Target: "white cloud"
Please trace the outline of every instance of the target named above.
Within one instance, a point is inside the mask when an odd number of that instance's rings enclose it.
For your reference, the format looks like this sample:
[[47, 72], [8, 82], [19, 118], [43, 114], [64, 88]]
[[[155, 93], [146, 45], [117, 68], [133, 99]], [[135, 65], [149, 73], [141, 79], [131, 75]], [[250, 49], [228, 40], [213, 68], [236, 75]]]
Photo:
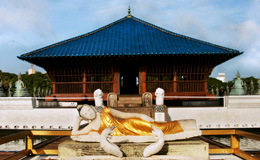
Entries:
[[219, 31], [226, 35], [221, 37], [225, 40], [224, 44], [244, 52], [242, 55], [230, 60], [230, 61], [226, 62], [215, 68], [212, 74], [213, 77], [216, 77], [218, 72], [226, 72], [227, 80], [232, 80], [235, 76], [236, 72], [239, 71], [242, 77], [248, 77], [253, 76], [260, 79], [260, 70], [257, 69], [260, 68], [260, 18], [255, 15], [260, 15], [260, 1], [252, 1], [255, 2], [251, 4], [251, 8], [249, 8], [249, 13], [245, 13], [245, 17], [244, 21], [242, 21], [235, 23], [231, 21], [224, 23]]
[[17, 60], [17, 56], [23, 53], [30, 51], [32, 46], [36, 46], [43, 47], [39, 44], [49, 40], [54, 35], [51, 24], [49, 20], [49, 6], [45, 1], [41, 0], [0, 0], [0, 43], [1, 49], [0, 53], [1, 57], [0, 65], [0, 69], [7, 72], [19, 73], [19, 72], [23, 73], [31, 65], [18, 59]]
[[5, 34], [9, 32], [14, 33], [22, 33], [20, 32], [27, 33], [39, 34], [42, 36], [49, 36], [52, 34], [52, 30], [51, 25], [48, 20], [48, 6], [44, 1], [38, 0], [39, 1], [33, 0], [2, 0], [0, 4], [0, 30], [2, 30], [1, 34]]
[[189, 36], [200, 39], [205, 40], [203, 39], [208, 38], [207, 29], [206, 30], [205, 26], [201, 20], [193, 15], [194, 14], [188, 14], [179, 18], [177, 22], [173, 23], [175, 24], [177, 28], [180, 33], [184, 33], [188, 36]]
[[240, 24], [238, 24], [232, 25], [229, 29], [229, 33], [233, 33], [229, 36], [231, 36], [230, 40], [232, 40], [228, 43], [231, 43], [238, 48], [242, 49], [246, 51], [248, 47], [249, 48], [254, 47], [255, 43], [255, 41], [259, 39], [260, 31], [260, 26], [255, 21], [251, 20], [248, 20]]

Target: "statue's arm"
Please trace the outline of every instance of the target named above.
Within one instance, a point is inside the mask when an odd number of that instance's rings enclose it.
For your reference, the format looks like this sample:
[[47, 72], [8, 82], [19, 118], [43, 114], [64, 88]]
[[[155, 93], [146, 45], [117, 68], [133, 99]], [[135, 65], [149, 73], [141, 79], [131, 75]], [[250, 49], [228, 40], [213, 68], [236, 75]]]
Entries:
[[153, 122], [154, 120], [154, 119], [144, 114], [136, 113], [129, 113], [123, 112], [110, 108], [110, 110], [113, 116], [124, 119], [129, 118], [140, 118], [144, 120], [149, 122]]
[[91, 126], [90, 124], [85, 127], [82, 129], [80, 129], [80, 124], [82, 120], [83, 119], [79, 116], [78, 116], [75, 124], [72, 130], [72, 135], [77, 135], [84, 134], [90, 132], [92, 124]]

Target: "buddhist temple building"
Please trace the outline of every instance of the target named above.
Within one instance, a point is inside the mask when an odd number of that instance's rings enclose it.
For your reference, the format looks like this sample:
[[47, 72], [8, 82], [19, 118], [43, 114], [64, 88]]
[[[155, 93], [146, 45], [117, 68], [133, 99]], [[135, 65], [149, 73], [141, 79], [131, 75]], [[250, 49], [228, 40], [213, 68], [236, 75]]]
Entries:
[[236, 56], [242, 54], [242, 52], [172, 32], [135, 17], [129, 11], [127, 16], [112, 23], [88, 33], [47, 46], [28, 53], [22, 54], [18, 58], [39, 66], [45, 69], [52, 81], [53, 87], [52, 97], [93, 97], [93, 91], [99, 88], [106, 94], [113, 92], [119, 95], [126, 94], [142, 94], [146, 92], [154, 93], [157, 87], [164, 88], [166, 96], [205, 96], [209, 95], [207, 88], [207, 81], [214, 67]]

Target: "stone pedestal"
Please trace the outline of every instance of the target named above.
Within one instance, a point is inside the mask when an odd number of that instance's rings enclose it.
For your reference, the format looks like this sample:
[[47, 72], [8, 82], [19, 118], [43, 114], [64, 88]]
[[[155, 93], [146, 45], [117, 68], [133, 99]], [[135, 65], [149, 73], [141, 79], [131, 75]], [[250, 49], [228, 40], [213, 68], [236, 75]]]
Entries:
[[[189, 140], [185, 140], [170, 142], [165, 142], [165, 144], [161, 151], [154, 156], [160, 159], [172, 159], [172, 156], [183, 157], [183, 159], [188, 159], [186, 158], [193, 159], [208, 160], [209, 158], [208, 147], [208, 143], [205, 142], [198, 139], [191, 139]], [[88, 159], [92, 157], [97, 157], [93, 159], [96, 159], [102, 156], [102, 159], [111, 159], [111, 155], [109, 155], [101, 148], [99, 143], [84, 143], [76, 142], [72, 140], [68, 140], [60, 144], [58, 148], [59, 152], [59, 159], [64, 160], [79, 158], [84, 156], [84, 159]], [[146, 159], [142, 158], [144, 149], [152, 143], [132, 143], [116, 143], [124, 154], [124, 158], [118, 158], [126, 160], [130, 158], [141, 159]]]

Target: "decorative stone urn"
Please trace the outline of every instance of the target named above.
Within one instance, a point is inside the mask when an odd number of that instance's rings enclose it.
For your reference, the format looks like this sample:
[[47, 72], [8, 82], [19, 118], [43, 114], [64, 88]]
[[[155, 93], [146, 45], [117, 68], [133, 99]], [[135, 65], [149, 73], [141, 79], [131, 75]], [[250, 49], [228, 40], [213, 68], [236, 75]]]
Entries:
[[159, 106], [164, 105], [164, 97], [165, 91], [161, 88], [157, 88], [155, 93], [156, 99], [156, 105]]
[[103, 93], [101, 89], [98, 89], [94, 91], [94, 94], [95, 106], [103, 106]]

